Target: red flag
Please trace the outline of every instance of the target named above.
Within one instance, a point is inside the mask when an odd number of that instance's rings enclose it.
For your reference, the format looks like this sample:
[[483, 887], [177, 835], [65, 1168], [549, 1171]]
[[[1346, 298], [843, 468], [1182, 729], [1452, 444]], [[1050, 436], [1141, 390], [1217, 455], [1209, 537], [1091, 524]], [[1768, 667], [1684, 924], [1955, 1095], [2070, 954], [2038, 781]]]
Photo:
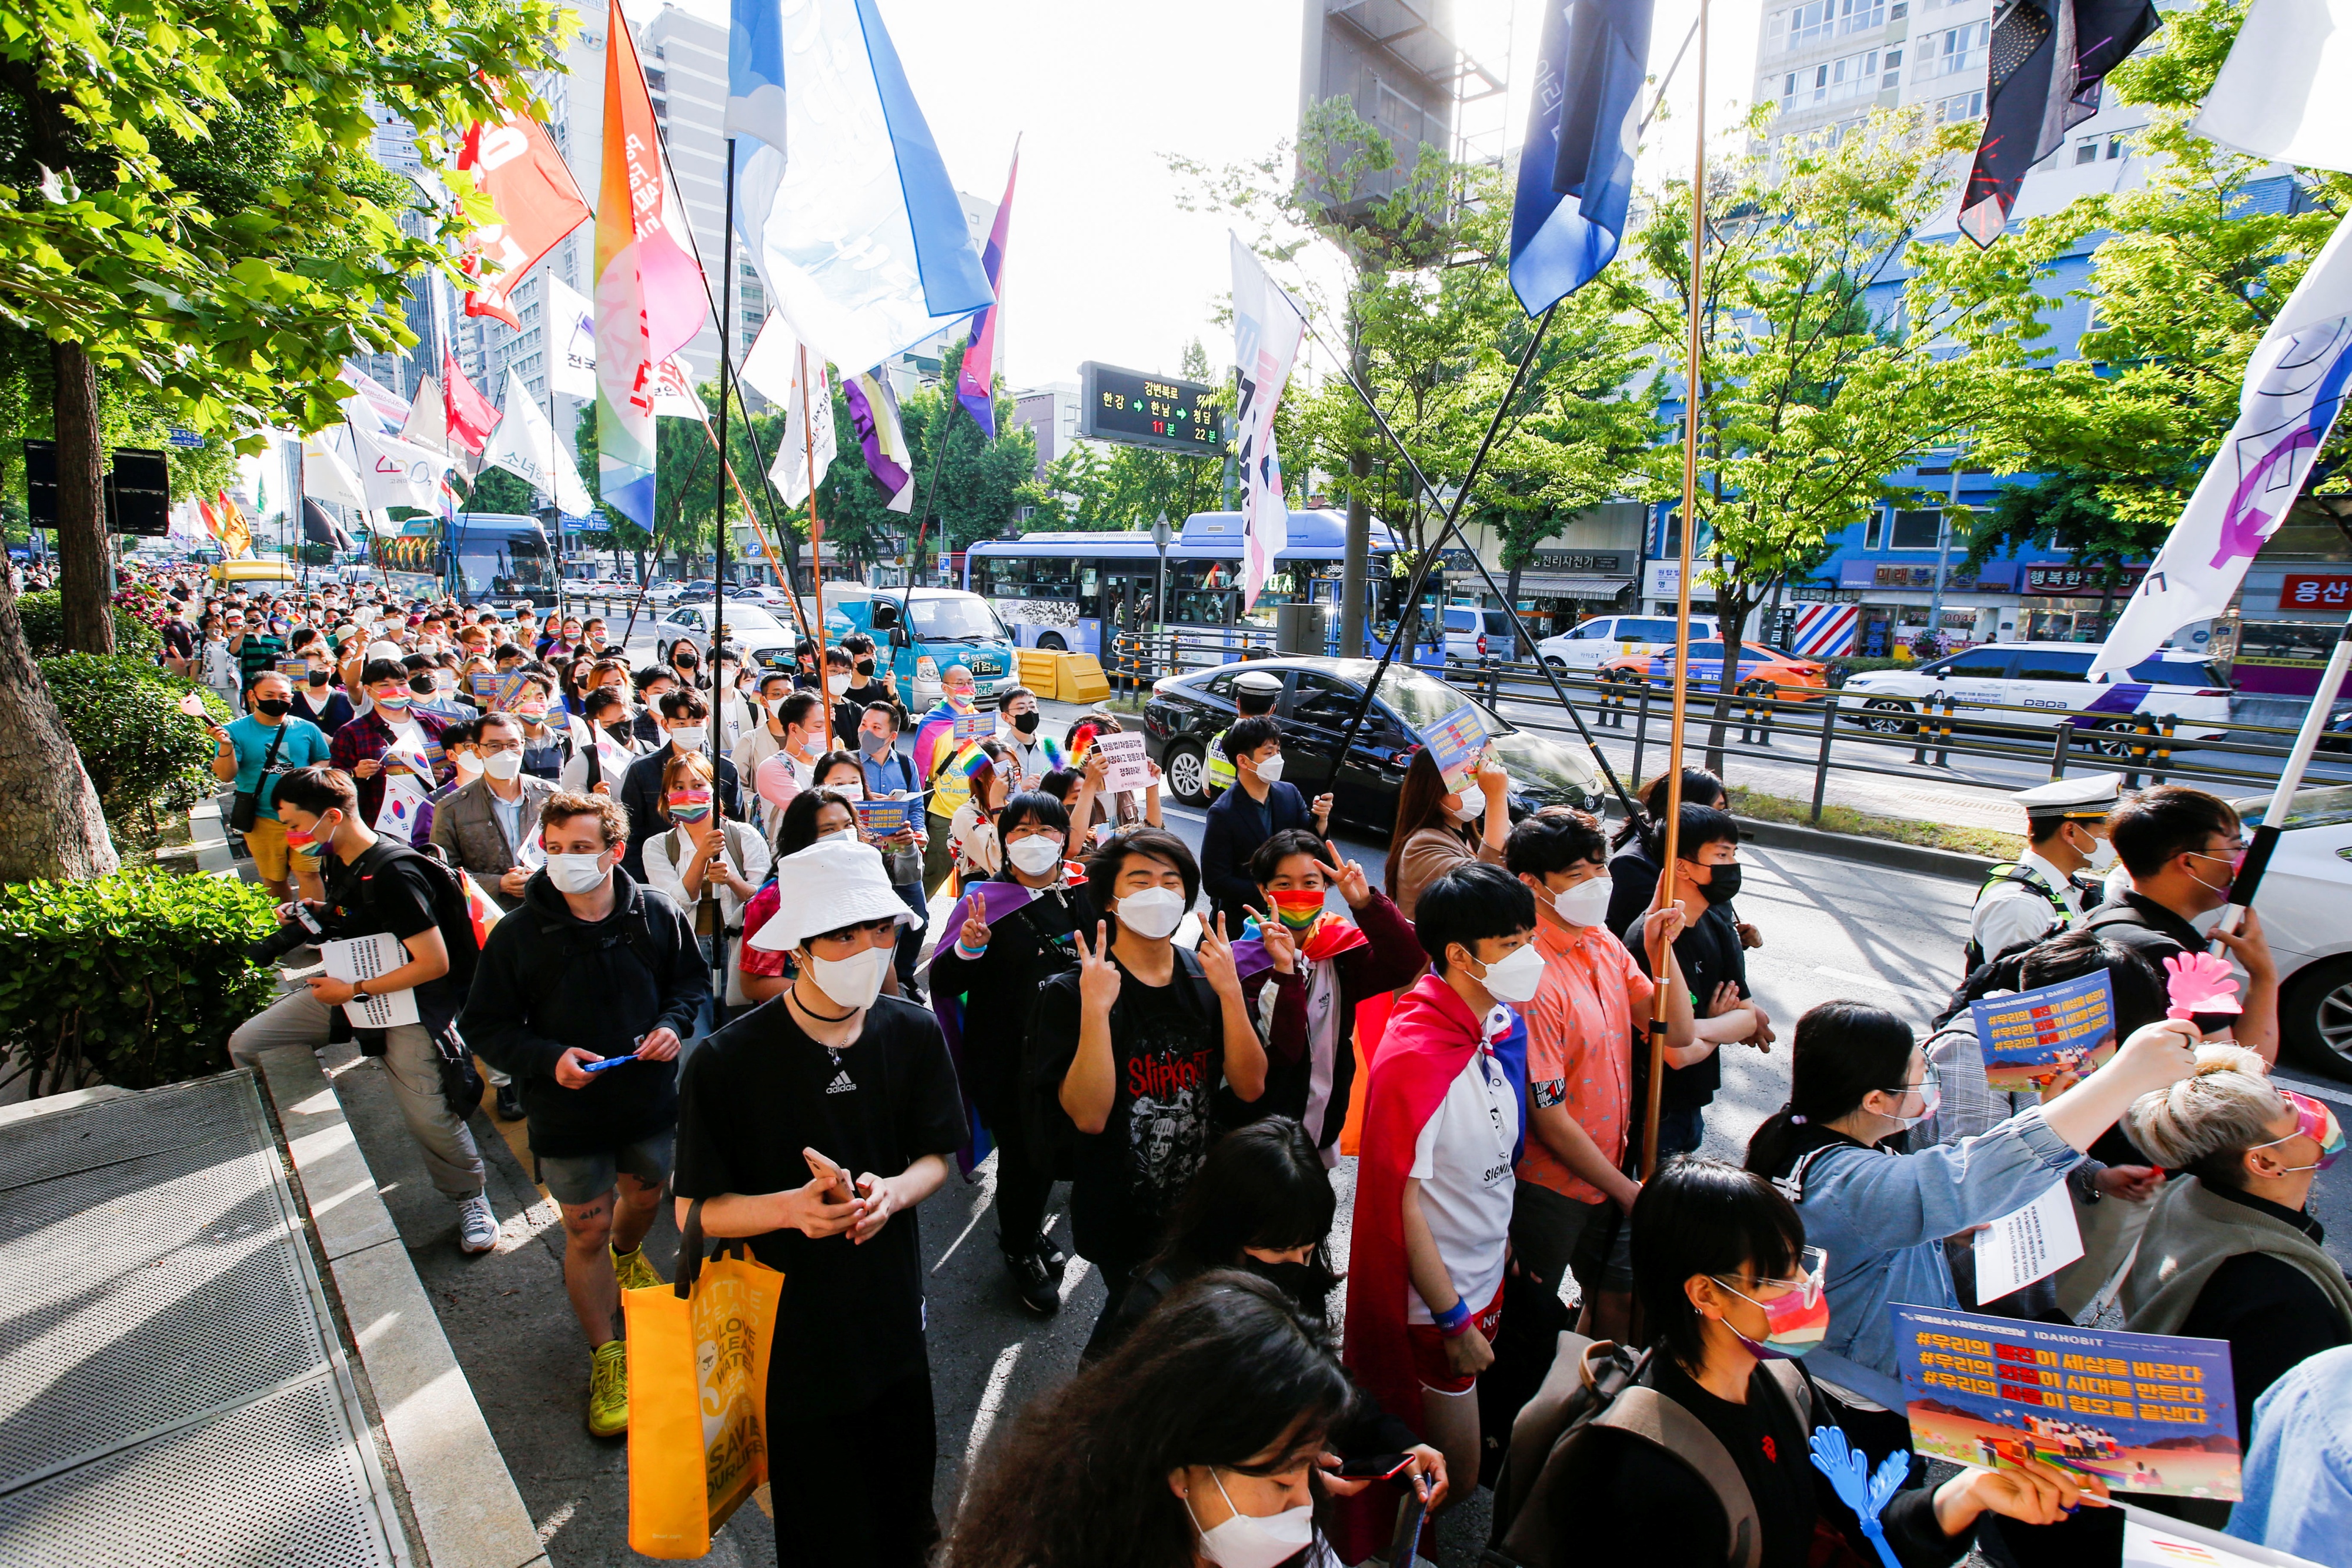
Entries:
[[445, 405], [449, 440], [470, 454], [479, 455], [502, 414], [479, 393], [454, 360], [454, 355], [445, 349], [444, 363]]
[[501, 122], [477, 122], [468, 129], [457, 165], [474, 175], [478, 188], [490, 196], [498, 219], [479, 228], [459, 266], [476, 282], [465, 297], [466, 314], [494, 317], [514, 329], [521, 325], [509, 304], [509, 294], [536, 260], [591, 215], [591, 210], [547, 131], [525, 111], [517, 111]]

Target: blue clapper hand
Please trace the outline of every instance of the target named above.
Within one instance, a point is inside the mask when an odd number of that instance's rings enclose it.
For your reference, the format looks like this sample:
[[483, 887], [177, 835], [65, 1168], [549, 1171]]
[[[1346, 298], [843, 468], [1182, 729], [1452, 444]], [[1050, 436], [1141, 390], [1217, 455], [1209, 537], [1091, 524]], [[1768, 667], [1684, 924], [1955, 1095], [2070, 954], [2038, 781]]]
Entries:
[[1887, 1542], [1878, 1514], [1907, 1479], [1911, 1455], [1906, 1450], [1895, 1450], [1871, 1474], [1865, 1454], [1851, 1446], [1842, 1429], [1833, 1426], [1814, 1429], [1810, 1443], [1811, 1462], [1829, 1479], [1836, 1494], [1855, 1514], [1864, 1532], [1875, 1547], [1885, 1568], [1902, 1568]]

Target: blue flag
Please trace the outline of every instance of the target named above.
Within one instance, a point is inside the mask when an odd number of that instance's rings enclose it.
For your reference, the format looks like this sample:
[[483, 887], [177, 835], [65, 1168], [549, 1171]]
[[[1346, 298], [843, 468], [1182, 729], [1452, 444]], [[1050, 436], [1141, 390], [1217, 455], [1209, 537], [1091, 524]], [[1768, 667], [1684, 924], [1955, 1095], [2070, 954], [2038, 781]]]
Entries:
[[1525, 310], [1536, 316], [1591, 280], [1616, 254], [1626, 223], [1632, 193], [1654, 0], [1557, 0], [1547, 11], [1530, 119], [1518, 172], [1510, 246], [1509, 279]]

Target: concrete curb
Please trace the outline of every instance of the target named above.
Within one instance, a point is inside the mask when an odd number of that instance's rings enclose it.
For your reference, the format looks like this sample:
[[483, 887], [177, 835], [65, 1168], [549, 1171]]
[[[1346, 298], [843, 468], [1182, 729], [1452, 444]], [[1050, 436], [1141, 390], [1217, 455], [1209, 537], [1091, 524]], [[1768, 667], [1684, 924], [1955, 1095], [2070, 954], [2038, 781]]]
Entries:
[[310, 1050], [294, 1046], [264, 1056], [263, 1077], [281, 1124], [301, 1199], [327, 1261], [329, 1281], [343, 1309], [419, 1529], [423, 1560], [433, 1568], [547, 1568], [546, 1553], [464, 1373], [457, 1363], [331, 1084]]

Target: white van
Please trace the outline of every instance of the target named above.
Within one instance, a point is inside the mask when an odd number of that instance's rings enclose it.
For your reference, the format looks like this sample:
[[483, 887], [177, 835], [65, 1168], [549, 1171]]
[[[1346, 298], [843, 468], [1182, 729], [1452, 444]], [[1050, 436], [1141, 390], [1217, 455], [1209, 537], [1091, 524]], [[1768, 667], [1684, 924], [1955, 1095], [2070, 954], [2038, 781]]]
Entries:
[[[1675, 621], [1669, 617], [1615, 615], [1594, 618], [1582, 622], [1563, 634], [1543, 640], [1537, 648], [1544, 662], [1557, 669], [1591, 671], [1610, 661], [1634, 655], [1653, 656], [1672, 652], [1676, 642]], [[1692, 615], [1690, 635], [1694, 642], [1716, 639], [1719, 628], [1715, 616]]]
[[1514, 658], [1514, 627], [1512, 614], [1504, 609], [1465, 605], [1447, 605], [1442, 610], [1446, 662], [1453, 664], [1467, 664], [1489, 657], [1506, 661]]
[[2161, 651], [2116, 676], [2091, 679], [2090, 668], [2098, 648], [2074, 643], [2021, 642], [1981, 644], [1908, 670], [1876, 671], [1850, 677], [1843, 691], [1863, 696], [1858, 721], [1878, 733], [1911, 734], [1909, 716], [1942, 693], [1960, 706], [2001, 705], [2006, 710], [1987, 716], [2001, 725], [2074, 725], [2093, 750], [2111, 757], [2126, 757], [2140, 716], [2176, 717], [2175, 741], [2213, 740], [2227, 733], [2231, 689], [2225, 670], [2214, 660], [2192, 653]]

